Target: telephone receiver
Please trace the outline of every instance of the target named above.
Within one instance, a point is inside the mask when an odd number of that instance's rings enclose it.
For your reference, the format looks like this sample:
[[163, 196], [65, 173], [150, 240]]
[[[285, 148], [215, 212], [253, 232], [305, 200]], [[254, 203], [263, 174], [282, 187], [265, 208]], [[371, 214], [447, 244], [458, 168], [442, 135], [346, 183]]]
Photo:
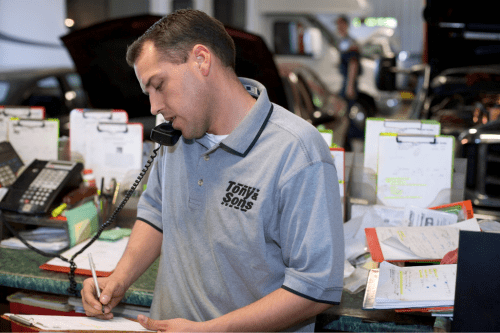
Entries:
[[174, 129], [171, 122], [165, 122], [160, 124], [153, 128], [150, 135], [151, 140], [161, 145], [172, 146], [176, 144], [182, 134], [181, 131]]

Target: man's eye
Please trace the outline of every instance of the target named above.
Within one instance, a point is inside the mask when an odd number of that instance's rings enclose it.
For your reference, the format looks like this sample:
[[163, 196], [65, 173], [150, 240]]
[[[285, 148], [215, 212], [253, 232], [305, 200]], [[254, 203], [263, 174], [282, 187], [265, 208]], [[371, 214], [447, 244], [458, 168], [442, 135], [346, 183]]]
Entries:
[[156, 87], [155, 88], [158, 92], [162, 87], [162, 83], [161, 83]]

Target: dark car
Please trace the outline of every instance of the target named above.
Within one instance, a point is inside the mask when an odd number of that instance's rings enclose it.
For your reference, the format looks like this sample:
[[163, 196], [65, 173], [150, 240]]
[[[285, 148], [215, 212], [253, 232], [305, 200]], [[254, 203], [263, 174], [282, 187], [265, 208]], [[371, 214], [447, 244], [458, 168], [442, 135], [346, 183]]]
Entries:
[[425, 76], [423, 87], [424, 97], [412, 113], [421, 119], [435, 119], [441, 123], [441, 134], [454, 136], [456, 140], [456, 157], [467, 159], [465, 199], [470, 199], [475, 207], [475, 213], [480, 210], [500, 217], [500, 139], [500, 25], [495, 11], [487, 10], [487, 2], [479, 1], [475, 7], [465, 2], [434, 0], [427, 0], [423, 15], [427, 25], [427, 62], [430, 70]]
[[280, 71], [289, 100], [290, 110], [303, 118], [315, 126], [328, 130], [332, 130], [333, 134], [333, 143], [344, 148], [349, 122], [347, 112], [347, 102], [337, 94], [330, 91], [328, 87], [312, 69], [304, 65], [296, 63], [280, 63], [278, 67]]
[[74, 68], [38, 68], [13, 70], [0, 72], [0, 105], [7, 106], [44, 106], [46, 118], [56, 118], [60, 119], [60, 135], [69, 136], [69, 128], [68, 124], [70, 111], [75, 108], [85, 108], [89, 106], [86, 94], [82, 86], [81, 80], [79, 75]]
[[439, 121], [441, 125], [441, 134], [456, 137], [456, 157], [467, 159], [467, 171], [466, 178], [465, 199], [470, 199], [476, 207], [500, 208], [500, 65], [491, 65], [489, 66], [472, 66], [447, 69], [435, 76], [429, 84], [429, 88], [419, 116], [422, 119], [430, 119]]

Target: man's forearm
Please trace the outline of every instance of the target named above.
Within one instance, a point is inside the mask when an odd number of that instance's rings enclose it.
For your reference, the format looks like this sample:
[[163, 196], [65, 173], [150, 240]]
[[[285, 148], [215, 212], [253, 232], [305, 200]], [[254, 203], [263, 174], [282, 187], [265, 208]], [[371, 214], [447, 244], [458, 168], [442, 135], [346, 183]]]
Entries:
[[137, 220], [133, 228], [128, 244], [124, 253], [112, 275], [122, 281], [126, 289], [145, 272], [150, 265], [157, 259], [161, 251], [162, 237], [162, 233], [152, 227], [143, 221]]
[[315, 302], [294, 294], [284, 289], [280, 288], [257, 301], [244, 307], [226, 314], [222, 316], [206, 322], [210, 331], [281, 331], [298, 324], [324, 311], [333, 305], [323, 303]]

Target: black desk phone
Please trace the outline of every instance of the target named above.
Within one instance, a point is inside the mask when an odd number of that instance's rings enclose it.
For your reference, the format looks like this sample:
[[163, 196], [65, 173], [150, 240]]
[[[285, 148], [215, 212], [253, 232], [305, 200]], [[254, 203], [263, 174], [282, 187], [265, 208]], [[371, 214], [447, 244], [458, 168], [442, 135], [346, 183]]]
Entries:
[[43, 161], [35, 159], [24, 171], [9, 188], [7, 193], [0, 203], [0, 209], [27, 214], [44, 214], [48, 213], [50, 209], [61, 203], [62, 197], [79, 186], [82, 181], [83, 164], [69, 161]]
[[17, 177], [17, 173], [24, 164], [11, 144], [7, 141], [2, 141], [4, 142], [0, 142], [0, 187], [7, 187], [13, 184]]

